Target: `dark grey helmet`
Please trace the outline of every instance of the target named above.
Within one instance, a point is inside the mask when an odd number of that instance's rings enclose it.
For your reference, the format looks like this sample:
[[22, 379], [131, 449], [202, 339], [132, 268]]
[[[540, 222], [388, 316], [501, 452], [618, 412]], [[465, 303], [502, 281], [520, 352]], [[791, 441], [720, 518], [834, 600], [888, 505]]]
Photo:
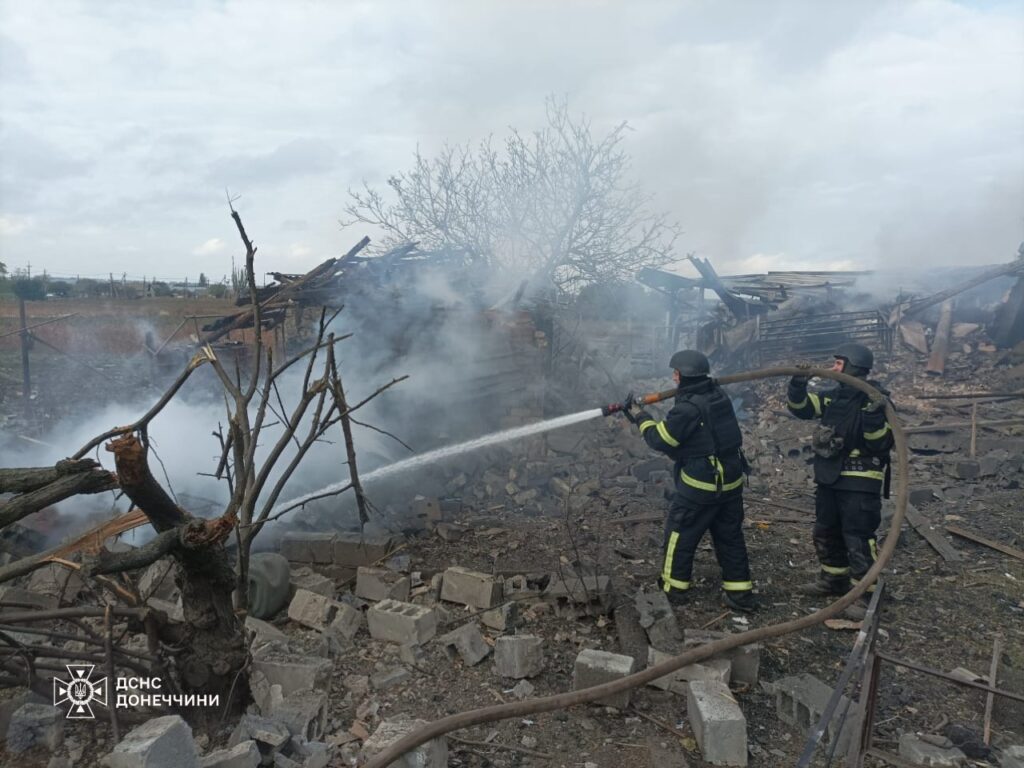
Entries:
[[840, 345], [834, 354], [834, 358], [842, 358], [848, 361], [849, 364], [868, 371], [873, 367], [873, 354], [871, 350], [865, 346], [857, 343], [850, 342]]
[[674, 353], [670, 360], [670, 368], [679, 371], [681, 376], [686, 377], [697, 377], [710, 375], [710, 367], [708, 359], [703, 353], [695, 350], [682, 350]]

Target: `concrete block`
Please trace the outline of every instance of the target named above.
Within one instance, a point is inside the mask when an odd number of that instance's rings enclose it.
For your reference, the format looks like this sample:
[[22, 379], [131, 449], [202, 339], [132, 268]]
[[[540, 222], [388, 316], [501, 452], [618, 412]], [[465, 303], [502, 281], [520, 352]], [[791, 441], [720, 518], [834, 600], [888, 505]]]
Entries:
[[281, 703], [273, 708], [271, 718], [285, 725], [292, 737], [299, 736], [307, 740], [320, 740], [324, 735], [326, 726], [328, 699], [327, 691], [308, 689], [292, 693], [284, 698]]
[[286, 634], [273, 625], [265, 621], [248, 616], [245, 621], [245, 629], [253, 635], [253, 645], [262, 645], [268, 642], [282, 642], [287, 643], [288, 639]]
[[456, 566], [447, 569], [444, 573], [441, 591], [441, 600], [458, 603], [476, 608], [485, 609], [493, 608], [500, 603], [503, 596], [503, 583], [494, 576]]
[[437, 627], [437, 617], [433, 610], [413, 604], [391, 600], [383, 600], [371, 608], [367, 613], [367, 618], [370, 634], [375, 639], [401, 644], [412, 643], [422, 644], [434, 637]]
[[288, 728], [282, 723], [273, 719], [251, 714], [244, 714], [229, 739], [228, 747], [232, 748], [246, 741], [255, 741], [261, 756], [261, 763], [265, 765], [273, 764], [276, 755], [288, 742], [291, 736]]
[[257, 744], [251, 739], [238, 744], [232, 748], [215, 751], [200, 759], [200, 768], [256, 768], [260, 765], [261, 757]]
[[363, 534], [356, 532], [336, 534], [333, 549], [333, 561], [335, 565], [353, 567], [371, 565], [385, 557], [395, 547], [395, 538], [391, 533]]
[[482, 613], [480, 617], [482, 623], [489, 628], [502, 632], [510, 631], [514, 629], [518, 621], [518, 605], [514, 602], [508, 602], [498, 607], [486, 612]]
[[409, 577], [384, 568], [362, 566], [357, 569], [357, 579], [355, 591], [356, 596], [367, 600], [378, 601], [388, 599], [406, 602], [409, 597], [411, 582]]
[[[728, 651], [717, 658], [727, 658], [732, 662], [731, 683], [742, 683], [752, 686], [758, 684], [759, 676], [761, 645], [757, 643], [751, 643]], [[683, 633], [683, 648], [686, 649], [706, 644], [725, 637], [728, 633], [696, 629], [685, 629]]]
[[191, 729], [179, 715], [170, 715], [152, 719], [131, 730], [102, 761], [107, 768], [198, 768], [199, 763]]
[[51, 705], [35, 703], [30, 701], [21, 705], [11, 716], [6, 735], [6, 750], [13, 754], [19, 754], [38, 747], [42, 747], [51, 752], [57, 749], [63, 744], [65, 712]]
[[532, 677], [540, 673], [544, 666], [545, 660], [543, 649], [543, 639], [533, 635], [517, 635], [497, 638], [495, 645], [495, 664], [497, 674], [503, 677], [518, 679]]
[[334, 555], [336, 534], [323, 532], [290, 531], [283, 536], [279, 552], [291, 562], [328, 564], [334, 562]]
[[[49, 563], [31, 573], [28, 584], [28, 591], [38, 594], [45, 595], [55, 598], [66, 604], [73, 603], [84, 587], [84, 582], [77, 570], [70, 569], [56, 563]], [[174, 588], [174, 583], [172, 578], [170, 587]]]
[[302, 589], [297, 590], [288, 607], [288, 615], [289, 619], [306, 627], [320, 631], [325, 630], [335, 616], [337, 603], [328, 597]]
[[[411, 732], [426, 725], [427, 721], [403, 717], [396, 717], [382, 722], [362, 746], [361, 756], [365, 760], [381, 752], [394, 742]], [[428, 742], [398, 758], [390, 764], [389, 768], [448, 768], [448, 750], [446, 738], [442, 736]]]
[[303, 566], [290, 571], [290, 583], [293, 595], [300, 588], [333, 599], [336, 590], [334, 581], [328, 577], [316, 572], [309, 567]]
[[178, 602], [172, 602], [153, 597], [147, 601], [148, 606], [153, 609], [164, 613], [171, 622], [184, 623], [185, 619], [182, 605]]
[[441, 644], [449, 658], [453, 660], [456, 655], [460, 656], [467, 666], [475, 666], [490, 654], [491, 648], [484, 640], [475, 622], [471, 622], [438, 638], [438, 642]]
[[[776, 694], [776, 712], [780, 720], [799, 729], [805, 733], [816, 724], [823, 712], [833, 691], [828, 686], [809, 673], [782, 678], [773, 684]], [[839, 721], [838, 714], [845, 711], [848, 713], [838, 737], [838, 742], [835, 754], [846, 754], [851, 739], [860, 729], [857, 707], [848, 706], [844, 695], [840, 700], [833, 718], [826, 727], [824, 742], [830, 745], [837, 737], [836, 730]]]
[[333, 663], [328, 659], [314, 656], [303, 656], [281, 650], [271, 644], [259, 649], [253, 654], [252, 669], [250, 684], [255, 701], [261, 712], [270, 712], [272, 708], [272, 688], [278, 686], [278, 696], [287, 697], [293, 693], [307, 689], [322, 690], [329, 690], [334, 667]]
[[564, 580], [556, 574], [552, 574], [549, 584], [543, 595], [544, 599], [557, 603], [565, 603], [579, 605], [593, 605], [605, 612], [610, 609], [613, 595], [611, 588], [610, 578], [604, 575], [577, 577], [579, 576], [567, 576]]
[[[579, 653], [574, 663], [573, 690], [578, 690], [617, 680], [632, 674], [635, 670], [636, 661], [631, 657], [594, 649], [585, 649]], [[626, 691], [598, 700], [602, 704], [624, 710], [629, 706], [631, 691]]]
[[679, 649], [683, 637], [675, 615], [665, 593], [659, 590], [639, 590], [634, 601], [639, 617], [639, 623], [647, 634], [650, 645], [659, 650], [675, 654]]
[[726, 684], [716, 681], [692, 681], [689, 686], [687, 698], [687, 714], [698, 745], [706, 762], [715, 765], [747, 766], [747, 734], [744, 716]]
[[364, 615], [362, 611], [347, 603], [337, 603], [335, 613], [325, 633], [342, 637], [345, 641], [352, 641], [364, 624]]
[[151, 596], [167, 600], [176, 601], [181, 594], [176, 582], [176, 578], [180, 570], [176, 561], [171, 558], [163, 558], [150, 565], [143, 573], [138, 582], [138, 589], [143, 598]]
[[960, 766], [966, 762], [966, 755], [959, 749], [955, 747], [943, 748], [927, 742], [919, 738], [916, 734], [910, 732], [901, 734], [899, 742], [899, 755], [918, 765], [931, 766]]
[[[657, 688], [670, 691], [679, 695], [686, 695], [688, 690], [688, 683], [695, 681], [716, 681], [728, 685], [731, 679], [732, 663], [729, 659], [717, 658], [685, 666], [670, 674], [652, 681], [648, 685]], [[648, 648], [648, 667], [659, 664], [672, 658], [673, 654], [663, 652], [653, 647]]]
[[330, 760], [329, 746], [324, 742], [309, 740], [293, 736], [290, 742], [292, 756], [301, 762], [302, 768], [326, 768]]

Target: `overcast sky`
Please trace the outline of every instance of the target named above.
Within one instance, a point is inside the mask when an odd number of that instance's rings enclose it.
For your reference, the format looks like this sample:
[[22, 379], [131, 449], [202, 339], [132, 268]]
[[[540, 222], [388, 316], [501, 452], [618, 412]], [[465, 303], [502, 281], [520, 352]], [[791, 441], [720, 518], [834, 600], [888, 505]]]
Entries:
[[1024, 1], [817, 2], [539, 1], [334, 2], [268, 1], [83, 2], [0, 0], [0, 259], [12, 268], [85, 275], [223, 276], [241, 251], [225, 202], [225, 189], [242, 196], [236, 205], [259, 248], [257, 270], [301, 271], [346, 250], [365, 232], [338, 229], [347, 189], [406, 168], [417, 143], [428, 153], [444, 142], [500, 136], [510, 124], [527, 131], [542, 123], [545, 95], [561, 94], [601, 130], [626, 119], [634, 172], [684, 229], [679, 251], [706, 255], [724, 272], [796, 268], [873, 268], [928, 259], [943, 265], [1006, 262], [1024, 237]]

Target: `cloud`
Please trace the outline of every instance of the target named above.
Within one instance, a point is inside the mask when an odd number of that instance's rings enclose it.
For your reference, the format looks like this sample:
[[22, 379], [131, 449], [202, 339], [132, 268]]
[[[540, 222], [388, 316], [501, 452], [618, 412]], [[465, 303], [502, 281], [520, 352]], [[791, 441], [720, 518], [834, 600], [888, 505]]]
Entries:
[[6, 215], [0, 214], [0, 237], [11, 236], [17, 235], [32, 227], [33, 223], [31, 217], [12, 215]]
[[288, 142], [262, 154], [237, 155], [219, 159], [214, 162], [207, 175], [208, 181], [238, 189], [253, 186], [279, 184], [297, 177], [328, 174], [337, 166], [339, 155], [327, 142], [319, 139], [299, 138]]
[[[0, 148], [0, 211], [34, 219], [36, 225], [0, 242], [6, 260], [30, 260], [61, 271], [88, 259], [108, 270], [152, 270], [185, 254], [182, 270], [202, 269], [196, 232], [238, 244], [224, 205], [224, 189], [245, 195], [238, 205], [254, 240], [265, 245], [301, 240], [314, 253], [337, 253], [364, 233], [337, 231], [347, 189], [365, 178], [378, 186], [406, 167], [417, 144], [429, 155], [443, 143], [500, 139], [511, 125], [528, 132], [543, 125], [543, 97], [559, 93], [600, 132], [627, 119], [631, 172], [685, 230], [679, 249], [705, 253], [722, 273], [737, 269], [754, 254], [774, 254], [773, 268], [852, 262], [863, 268], [928, 255], [932, 263], [999, 260], [1019, 242], [1024, 178], [1024, 12], [1019, 3], [959, 3], [942, 0], [814, 4], [798, 0], [736, 4], [659, 0], [616, 3], [429, 2], [280, 4], [241, 2], [110, 5], [67, 0], [56, 15], [44, 4], [0, 3]], [[72, 232], [100, 221], [107, 232], [75, 243]], [[131, 242], [146, 256], [121, 260], [115, 245]], [[273, 250], [260, 250], [272, 270]]]
[[192, 250], [192, 254], [199, 256], [207, 256], [217, 254], [223, 252], [226, 246], [225, 241], [218, 237], [207, 240]]

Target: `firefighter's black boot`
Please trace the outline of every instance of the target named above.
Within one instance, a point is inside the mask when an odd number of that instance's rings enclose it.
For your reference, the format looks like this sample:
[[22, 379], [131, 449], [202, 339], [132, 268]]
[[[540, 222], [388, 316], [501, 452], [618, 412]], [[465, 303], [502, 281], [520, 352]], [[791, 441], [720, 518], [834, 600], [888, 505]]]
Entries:
[[758, 606], [757, 601], [752, 591], [748, 590], [740, 591], [722, 591], [722, 601], [724, 605], [734, 610], [746, 613], [751, 613], [757, 610]]
[[689, 605], [690, 601], [690, 592], [686, 590], [673, 589], [666, 593], [668, 601], [673, 607], [677, 607]]
[[845, 594], [850, 588], [850, 582], [847, 576], [835, 578], [820, 574], [815, 581], [802, 584], [797, 586], [794, 591], [799, 594], [813, 596], [837, 596]]

